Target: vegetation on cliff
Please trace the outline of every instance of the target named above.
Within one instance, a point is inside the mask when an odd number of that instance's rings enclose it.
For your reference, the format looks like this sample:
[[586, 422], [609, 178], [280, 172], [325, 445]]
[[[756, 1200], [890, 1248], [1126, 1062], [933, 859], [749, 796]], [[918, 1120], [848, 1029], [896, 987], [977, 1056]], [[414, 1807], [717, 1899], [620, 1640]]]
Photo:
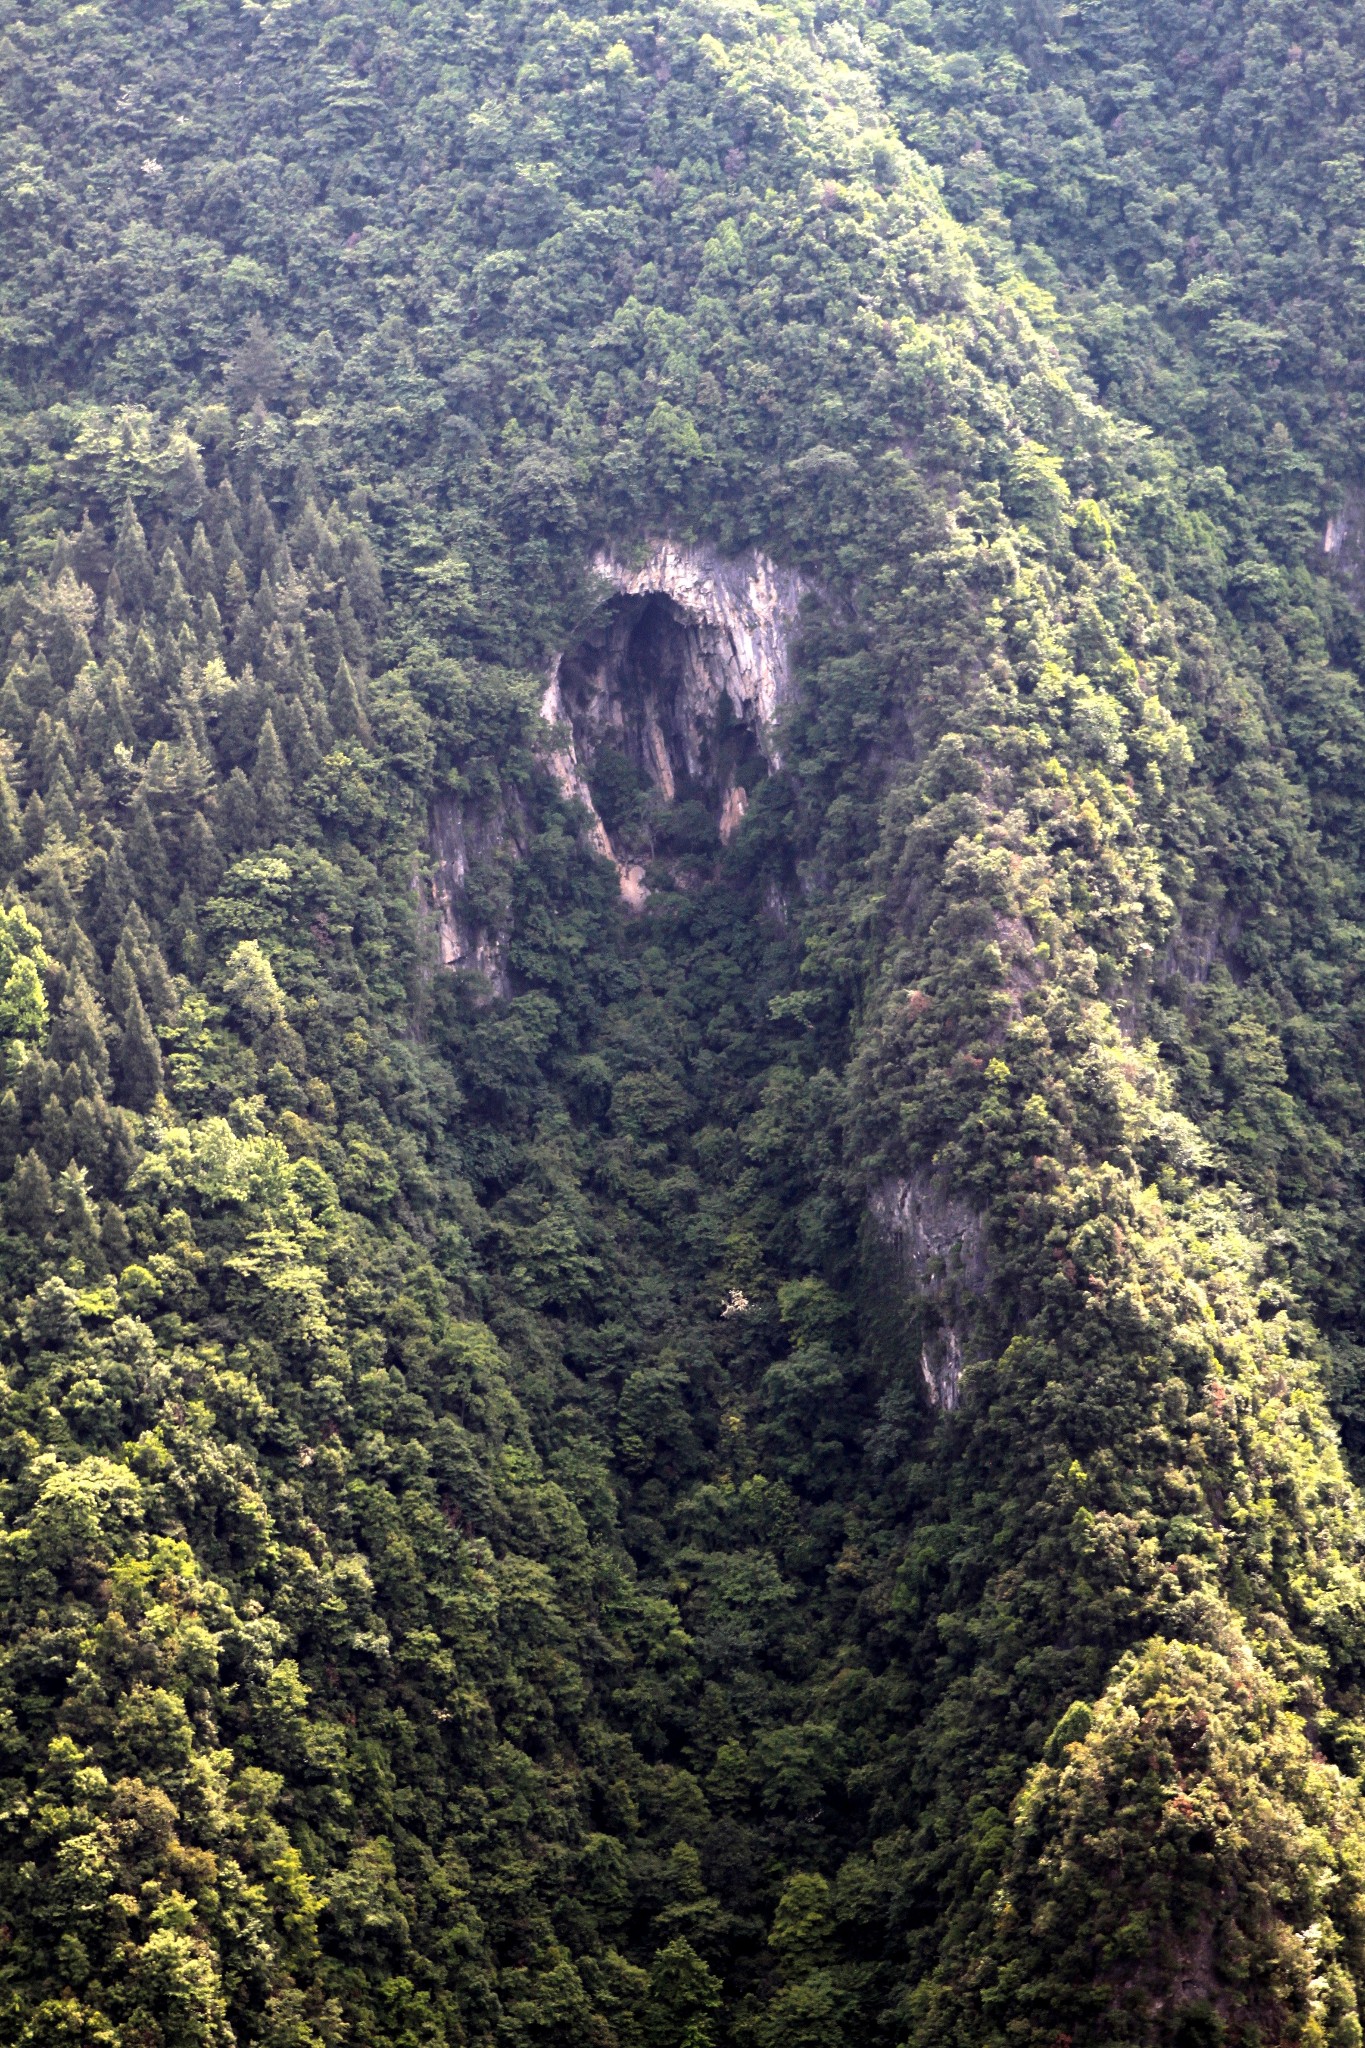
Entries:
[[[1062, 2042], [1359, 2048], [1365, 1988], [1365, 1555], [1352, 1464], [1365, 1457], [1362, 801], [1359, 151], [1362, 25], [1347, 5], [928, 4], [466, 7], [453, 0], [1, 0], [0, 1076], [0, 2032], [25, 2046], [494, 2048], [1058, 2048]], [[641, 831], [651, 898], [636, 917], [551, 768], [543, 677], [601, 613], [592, 554], [662, 535], [766, 553], [809, 584], [780, 756], [727, 845], [699, 805]], [[441, 806], [483, 823], [460, 901], [500, 948], [508, 993], [439, 964], [429, 821]], [[895, 1204], [938, 1219], [946, 1261], [896, 1255]], [[594, 795], [639, 822], [649, 798], [618, 761]]]

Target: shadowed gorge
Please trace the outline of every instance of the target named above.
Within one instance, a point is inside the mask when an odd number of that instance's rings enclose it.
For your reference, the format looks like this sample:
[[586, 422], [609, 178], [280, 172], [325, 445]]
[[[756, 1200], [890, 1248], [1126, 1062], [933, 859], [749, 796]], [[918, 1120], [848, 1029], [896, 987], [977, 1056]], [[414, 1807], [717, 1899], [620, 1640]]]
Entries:
[[466, 6], [459, 0], [0, 0], [0, 2041], [52, 2048], [1360, 2048], [1365, 2017], [1365, 629], [1359, 572], [1365, 30], [1346, 0], [1006, 9], [989, 0]]

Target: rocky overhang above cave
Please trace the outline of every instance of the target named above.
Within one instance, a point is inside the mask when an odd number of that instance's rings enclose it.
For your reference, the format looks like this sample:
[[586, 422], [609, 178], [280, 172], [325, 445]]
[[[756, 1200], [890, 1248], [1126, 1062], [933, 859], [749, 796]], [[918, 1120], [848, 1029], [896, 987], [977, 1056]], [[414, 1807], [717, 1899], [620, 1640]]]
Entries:
[[685, 861], [705, 857], [708, 837], [726, 844], [739, 827], [756, 784], [780, 765], [777, 732], [791, 689], [790, 646], [806, 584], [796, 572], [779, 567], [757, 549], [729, 559], [707, 546], [661, 540], [634, 562], [603, 551], [592, 566], [611, 593], [576, 644], [555, 657], [542, 709], [557, 738], [548, 760], [562, 790], [588, 810], [594, 842], [617, 866], [626, 903], [641, 908], [648, 893], [644, 878], [647, 859], [662, 851]]

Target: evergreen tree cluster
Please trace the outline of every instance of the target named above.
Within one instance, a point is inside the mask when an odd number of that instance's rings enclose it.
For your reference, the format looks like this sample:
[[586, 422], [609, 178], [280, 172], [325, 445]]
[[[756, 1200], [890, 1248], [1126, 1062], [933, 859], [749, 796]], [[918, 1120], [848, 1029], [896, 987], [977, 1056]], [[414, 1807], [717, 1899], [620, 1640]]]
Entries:
[[[0, 2034], [32, 2048], [1054, 2048], [1360, 2048], [1365, 2001], [1365, 1251], [1361, 314], [1354, 145], [1365, 36], [1345, 0], [1002, 8], [983, 0], [482, 8], [455, 0], [0, 0], [0, 1405]], [[551, 772], [545, 666], [601, 623], [592, 555], [662, 536], [771, 555], [807, 582], [779, 756], [732, 840], [599, 770], [652, 894], [638, 917]], [[437, 914], [450, 892], [499, 974], [442, 967]], [[465, 872], [436, 877], [437, 820], [464, 821]]]

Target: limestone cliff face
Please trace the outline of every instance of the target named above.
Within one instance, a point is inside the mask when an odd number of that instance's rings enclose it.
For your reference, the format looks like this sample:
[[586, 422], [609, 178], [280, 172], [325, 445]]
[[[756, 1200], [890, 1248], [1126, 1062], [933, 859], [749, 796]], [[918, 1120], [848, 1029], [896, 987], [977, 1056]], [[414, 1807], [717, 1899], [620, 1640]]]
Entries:
[[425, 897], [435, 922], [440, 961], [444, 967], [481, 973], [495, 993], [505, 996], [511, 993], [506, 961], [506, 918], [498, 909], [497, 866], [519, 853], [524, 842], [522, 819], [505, 800], [487, 808], [467, 805], [452, 795], [437, 797], [430, 812], [430, 847], [432, 863]]
[[1355, 604], [1365, 606], [1365, 494], [1355, 487], [1347, 487], [1342, 493], [1338, 510], [1328, 519], [1324, 534], [1322, 548], [1325, 565], [1345, 587]]
[[978, 1213], [926, 1174], [885, 1180], [871, 1192], [868, 1209], [875, 1236], [889, 1257], [895, 1284], [921, 1309], [925, 1330], [921, 1343], [920, 1370], [929, 1404], [950, 1412], [957, 1407], [974, 1306], [986, 1290], [989, 1274], [984, 1222]]
[[[592, 845], [616, 864], [624, 903], [642, 910], [649, 895], [641, 851], [619, 832], [615, 843], [593, 793], [593, 773], [608, 752], [623, 760], [663, 806], [701, 805], [723, 843], [740, 827], [754, 784], [778, 766], [777, 720], [790, 695], [790, 642], [806, 585], [755, 550], [731, 560], [706, 547], [659, 541], [635, 565], [603, 553], [592, 564], [610, 594], [578, 645], [555, 657], [541, 711], [552, 731], [544, 758], [564, 794], [585, 808]], [[524, 820], [507, 800], [479, 807], [445, 795], [431, 806], [429, 842], [431, 865], [424, 893], [444, 966], [479, 972], [497, 994], [509, 994], [506, 915], [499, 908], [498, 874], [525, 844]]]
[[623, 895], [632, 908], [644, 905], [643, 864], [628, 847], [615, 843], [592, 792], [593, 765], [608, 751], [624, 759], [667, 806], [684, 801], [703, 805], [724, 842], [740, 827], [754, 784], [778, 766], [777, 720], [790, 695], [790, 641], [806, 586], [795, 572], [781, 569], [756, 550], [731, 560], [706, 547], [660, 540], [637, 565], [600, 553], [592, 566], [614, 594], [577, 646], [555, 658], [542, 710], [557, 737], [547, 759], [563, 791], [588, 809], [594, 843], [618, 864]]
[[724, 699], [735, 718], [752, 730], [770, 766], [779, 766], [774, 723], [790, 694], [789, 644], [806, 586], [797, 572], [780, 568], [756, 549], [729, 561], [709, 548], [665, 541], [656, 543], [643, 564], [634, 568], [605, 553], [595, 557], [594, 570], [625, 597], [667, 597], [686, 621], [681, 729], [688, 760], [699, 765], [705, 755], [705, 732], [715, 721]]

